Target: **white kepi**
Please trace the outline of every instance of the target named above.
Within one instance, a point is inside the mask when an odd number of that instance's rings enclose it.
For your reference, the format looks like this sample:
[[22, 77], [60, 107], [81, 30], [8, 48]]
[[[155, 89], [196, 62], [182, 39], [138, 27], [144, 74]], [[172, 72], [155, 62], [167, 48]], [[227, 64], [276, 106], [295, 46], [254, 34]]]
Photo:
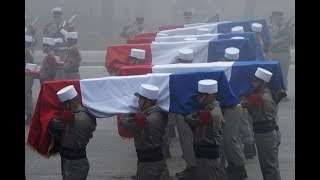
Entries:
[[225, 56], [224, 56], [226, 59], [234, 61], [238, 59], [239, 58], [239, 54], [240, 50], [238, 48], [232, 47], [228, 47], [230, 48], [226, 48], [225, 51]]
[[146, 51], [141, 49], [131, 49], [131, 51], [130, 56], [138, 59], [145, 59], [145, 55]]
[[264, 80], [265, 82], [269, 82], [273, 74], [271, 72], [259, 67], [258, 67], [255, 73], [255, 76], [259, 78], [260, 79]]
[[244, 28], [241, 26], [236, 26], [232, 28], [231, 31], [233, 33], [244, 33]]
[[262, 30], [262, 24], [258, 23], [253, 23], [251, 26], [252, 31], [257, 32], [261, 32]]
[[210, 79], [203, 79], [205, 80], [200, 80], [198, 83], [198, 92], [202, 93], [206, 93], [210, 94], [218, 92], [218, 84], [216, 80]]
[[179, 59], [183, 60], [190, 61], [193, 59], [193, 50], [191, 49], [180, 49], [179, 52], [179, 56], [178, 54]]
[[76, 90], [73, 85], [68, 85], [70, 86], [67, 86], [58, 91], [57, 94], [58, 97], [61, 102], [64, 102], [68, 100], [71, 100], [77, 96], [78, 94]]
[[158, 97], [159, 88], [153, 85], [147, 84], [142, 84], [140, 87], [139, 93], [134, 93], [134, 95], [140, 98], [141, 96], [152, 100], [156, 100]]

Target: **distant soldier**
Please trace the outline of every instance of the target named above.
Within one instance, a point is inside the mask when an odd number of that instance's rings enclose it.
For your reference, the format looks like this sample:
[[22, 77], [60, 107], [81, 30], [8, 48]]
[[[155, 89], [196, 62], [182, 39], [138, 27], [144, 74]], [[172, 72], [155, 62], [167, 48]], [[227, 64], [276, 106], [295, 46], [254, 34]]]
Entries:
[[[288, 87], [288, 74], [290, 63], [290, 53], [289, 46], [293, 44], [294, 42], [294, 37], [292, 33], [291, 34], [290, 29], [289, 27], [284, 25], [284, 13], [282, 12], [274, 11], [276, 12], [272, 12], [272, 16], [270, 18], [270, 23], [269, 30], [272, 38], [270, 50], [270, 57], [272, 60], [276, 60], [280, 62], [281, 70], [286, 90]], [[287, 98], [284, 100], [288, 100]]]
[[191, 24], [192, 20], [192, 12], [191, 11], [187, 11], [185, 12], [184, 13], [184, 24]]
[[[78, 33], [76, 32], [68, 32], [66, 37], [68, 46], [68, 50], [66, 54], [63, 59], [62, 58], [58, 68], [62, 70], [58, 73], [61, 73], [62, 75], [62, 79], [80, 79], [79, 67], [81, 62], [81, 55], [79, 50], [77, 46], [76, 45], [78, 37]], [[56, 77], [58, 76], [57, 74]]]
[[27, 118], [26, 119], [26, 124], [29, 124], [31, 121], [33, 113], [33, 103], [32, 92], [32, 88], [34, 81], [34, 77], [31, 71], [35, 71], [37, 69], [37, 65], [35, 64], [33, 64], [33, 57], [30, 50], [33, 40], [32, 36], [27, 36], [26, 34], [25, 39], [25, 70], [26, 68], [25, 77], [25, 113]]
[[263, 27], [262, 24], [258, 23], [252, 23], [251, 27], [252, 31], [254, 31], [256, 34], [257, 39], [258, 43], [260, 43], [261, 46], [263, 50], [265, 56], [267, 54], [270, 48], [270, 47], [265, 45], [263, 42], [262, 38], [261, 33]]
[[39, 18], [36, 18], [32, 23], [27, 25], [25, 33], [25, 35], [30, 36], [34, 39], [33, 40], [30, 47], [30, 49], [33, 53], [33, 49], [37, 44], [37, 40], [35, 36], [36, 34], [37, 29], [34, 26], [36, 22], [37, 22]]
[[142, 17], [138, 17], [137, 16], [136, 21], [131, 24], [124, 26], [124, 29], [123, 27], [121, 34], [120, 32], [120, 36], [126, 39], [128, 39], [133, 38], [136, 34], [143, 33], [144, 31], [144, 18]]
[[57, 61], [55, 55], [54, 49], [55, 43], [55, 39], [51, 38], [48, 38], [44, 37], [43, 40], [43, 52], [47, 54], [43, 61], [42, 66], [40, 70], [40, 74], [39, 79], [41, 84], [46, 81], [51, 81], [55, 80], [55, 78], [58, 67]]
[[53, 38], [57, 39], [60, 38], [58, 42], [57, 40], [55, 51], [56, 56], [58, 56], [62, 58], [65, 54], [68, 48], [67, 45], [65, 37], [67, 32], [75, 31], [73, 25], [69, 22], [65, 22], [62, 17], [62, 11], [61, 7], [57, 7], [52, 9], [53, 20], [49, 23], [44, 26], [43, 33], [43, 37]]
[[[128, 66], [141, 65], [145, 64], [145, 57], [146, 51], [142, 49], [138, 49], [134, 48], [130, 50], [130, 55], [128, 57], [128, 64], [127, 64]], [[109, 75], [114, 76], [118, 76], [119, 74], [119, 69], [116, 69]]]

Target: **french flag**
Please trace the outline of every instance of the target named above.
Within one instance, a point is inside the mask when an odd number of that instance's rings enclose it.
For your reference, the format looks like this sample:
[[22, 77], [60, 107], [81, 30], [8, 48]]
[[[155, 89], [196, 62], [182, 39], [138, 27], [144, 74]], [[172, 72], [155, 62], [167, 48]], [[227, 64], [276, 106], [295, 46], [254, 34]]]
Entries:
[[165, 111], [186, 114], [194, 112], [199, 108], [193, 97], [196, 95], [198, 81], [202, 79], [214, 79], [218, 81], [218, 99], [221, 103], [221, 106], [232, 107], [238, 104], [239, 100], [232, 90], [229, 84], [226, 76], [223, 70], [214, 71], [171, 73], [158, 73], [130, 76], [117, 76], [101, 78], [77, 80], [48, 81], [42, 84], [35, 110], [30, 126], [27, 143], [31, 148], [43, 156], [49, 158], [48, 152], [52, 144], [52, 139], [48, 132], [48, 125], [51, 119], [57, 116], [63, 111], [59, 104], [59, 100], [56, 94], [62, 88], [69, 85], [74, 85], [79, 94], [82, 103], [95, 117], [104, 118], [124, 113], [134, 113], [138, 112], [138, 98], [132, 94], [139, 92], [140, 86], [145, 83], [154, 85], [160, 88], [159, 95], [157, 103], [159, 107]]
[[222, 38], [227, 38], [225, 39], [203, 40], [192, 41], [172, 42], [156, 42], [149, 44], [126, 44], [110, 46], [108, 47], [106, 57], [105, 66], [110, 75], [116, 72], [123, 66], [128, 65], [128, 57], [132, 48], [134, 48], [146, 50], [145, 63], [151, 65], [172, 64], [176, 62], [175, 57], [178, 56], [178, 52], [180, 49], [187, 48], [194, 50], [193, 61], [195, 63], [203, 63], [221, 61], [224, 57], [225, 49], [229, 47], [235, 47], [239, 49], [240, 53], [238, 61], [260, 60], [264, 60], [263, 51], [262, 53], [261, 48], [257, 48], [257, 44], [255, 38], [253, 34], [243, 35], [249, 37], [244, 39], [228, 39], [227, 36], [219, 36]]
[[234, 61], [232, 62], [219, 62], [205, 63], [179, 64], [157, 65], [146, 65], [124, 66], [120, 68], [119, 75], [122, 76], [141, 75], [151, 73], [167, 73], [190, 72], [197, 72], [208, 71], [223, 70], [234, 92], [237, 97], [241, 97], [252, 93], [252, 89], [250, 87], [250, 83], [255, 72], [258, 67], [265, 69], [273, 73], [273, 75], [269, 83], [269, 87], [274, 94], [280, 90], [285, 90], [281, 69], [280, 65], [278, 61]]
[[257, 20], [252, 20], [232, 21], [227, 21], [215, 23], [206, 24], [198, 26], [193, 26], [189, 27], [172, 29], [160, 31], [157, 33], [165, 34], [169, 36], [186, 35], [195, 35], [197, 31], [198, 28], [206, 28], [210, 29], [210, 33], [214, 34], [221, 33], [231, 33], [231, 29], [236, 26], [241, 26], [244, 28], [244, 32], [253, 32], [252, 28], [251, 30], [251, 25], [254, 23], [258, 23], [262, 24], [262, 29], [261, 34], [263, 43], [268, 47], [271, 43], [271, 39], [267, 25], [266, 20], [264, 19], [255, 19]]
[[[195, 69], [187, 65], [184, 67], [180, 64], [151, 66], [145, 65], [139, 71], [144, 71], [149, 74], [126, 76], [117, 76], [101, 78], [77, 80], [48, 81], [42, 84], [38, 99], [30, 126], [27, 143], [30, 147], [43, 156], [48, 158], [48, 151], [52, 144], [52, 139], [47, 130], [48, 124], [52, 118], [58, 116], [62, 111], [62, 107], [58, 105], [60, 102], [56, 94], [62, 88], [69, 85], [74, 85], [81, 99], [83, 106], [88, 108], [91, 113], [96, 117], [108, 117], [124, 113], [134, 113], [138, 111], [137, 97], [132, 95], [136, 92], [139, 92], [140, 85], [146, 83], [160, 87], [159, 96], [157, 103], [164, 111], [185, 114], [193, 113], [199, 108], [194, 98], [196, 94], [198, 81], [202, 79], [214, 79], [218, 81], [218, 99], [221, 103], [221, 107], [233, 107], [239, 103], [239, 97], [244, 96], [251, 93], [250, 82], [257, 68], [261, 67], [273, 73], [273, 76], [269, 84], [273, 93], [284, 88], [279, 62], [275, 61], [244, 61], [242, 62], [221, 62], [197, 64], [189, 64], [196, 65]], [[127, 70], [127, 74], [137, 74], [131, 68], [131, 71]]]

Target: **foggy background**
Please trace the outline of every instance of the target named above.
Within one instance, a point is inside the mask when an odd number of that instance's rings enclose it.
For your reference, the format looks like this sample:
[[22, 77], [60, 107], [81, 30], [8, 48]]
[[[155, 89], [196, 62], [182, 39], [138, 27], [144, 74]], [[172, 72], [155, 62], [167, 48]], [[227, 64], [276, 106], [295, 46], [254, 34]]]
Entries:
[[124, 26], [135, 21], [136, 16], [143, 16], [145, 19], [145, 31], [157, 31], [159, 26], [164, 25], [183, 24], [183, 12], [188, 10], [193, 12], [192, 23], [201, 22], [208, 17], [219, 13], [221, 21], [227, 20], [266, 19], [268, 23], [272, 11], [283, 11], [286, 21], [295, 15], [295, 0], [25, 0], [25, 12], [27, 17], [26, 24], [31, 23], [35, 18], [39, 16], [39, 20], [35, 26], [37, 29], [36, 37], [38, 40], [37, 49], [41, 48], [43, 26], [51, 21], [51, 9], [58, 6], [62, 7], [64, 21], [69, 20], [74, 13], [78, 15], [72, 22], [79, 35], [78, 43], [80, 50], [91, 51], [89, 50], [104, 51], [110, 45], [115, 44], [126, 43], [125, 39], [121, 38], [119, 34]]

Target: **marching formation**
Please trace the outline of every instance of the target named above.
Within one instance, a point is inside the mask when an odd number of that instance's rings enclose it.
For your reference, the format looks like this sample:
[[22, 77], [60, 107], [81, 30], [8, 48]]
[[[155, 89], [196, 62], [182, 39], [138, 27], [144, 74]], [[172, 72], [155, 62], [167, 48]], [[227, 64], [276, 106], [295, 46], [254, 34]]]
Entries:
[[[166, 160], [171, 158], [170, 147], [172, 139], [178, 136], [186, 166], [182, 172], [176, 172], [175, 178], [180, 180], [243, 180], [249, 177], [245, 166], [248, 159], [257, 155], [264, 180], [280, 180], [278, 154], [281, 138], [278, 122], [278, 102], [286, 100], [287, 80], [290, 58], [289, 46], [294, 45], [294, 25], [283, 24], [283, 12], [273, 12], [268, 26], [265, 19], [233, 21], [220, 21], [219, 13], [210, 18], [204, 23], [192, 23], [192, 12], [184, 12], [185, 24], [161, 26], [156, 32], [144, 32], [144, 17], [137, 17], [135, 22], [125, 26], [119, 35], [127, 40], [126, 44], [111, 45], [107, 48], [105, 66], [111, 77], [87, 79], [80, 79], [79, 67], [81, 62], [81, 54], [77, 46], [78, 34], [72, 24], [75, 14], [67, 22], [62, 19], [62, 8], [52, 8], [52, 21], [43, 27], [42, 50], [46, 55], [40, 67], [34, 63], [33, 48], [37, 45], [35, 24], [38, 18], [26, 27], [25, 44], [25, 105], [26, 123], [30, 124], [27, 144], [38, 153], [47, 158], [60, 153], [61, 159], [61, 173], [64, 180], [87, 179], [90, 165], [86, 154], [86, 146], [94, 135], [99, 118], [117, 117], [118, 132], [121, 137], [134, 140], [137, 158], [137, 172], [132, 178], [139, 180], [166, 180], [170, 178]], [[35, 109], [32, 100], [32, 88], [35, 78], [42, 84]]]

